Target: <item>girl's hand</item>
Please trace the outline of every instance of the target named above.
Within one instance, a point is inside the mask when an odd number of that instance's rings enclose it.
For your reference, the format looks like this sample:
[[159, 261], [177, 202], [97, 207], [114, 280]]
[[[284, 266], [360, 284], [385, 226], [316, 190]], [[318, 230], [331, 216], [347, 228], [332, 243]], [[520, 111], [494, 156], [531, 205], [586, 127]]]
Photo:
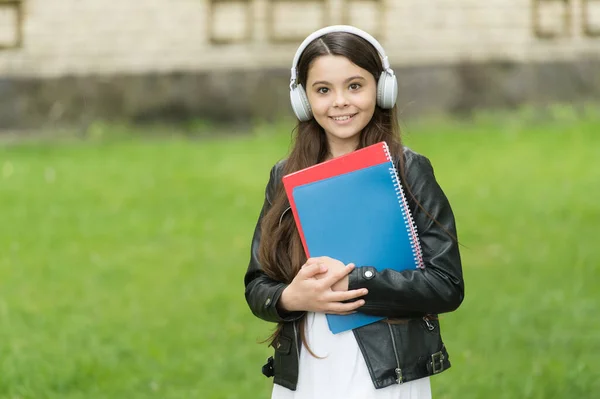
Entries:
[[[332, 275], [332, 273], [342, 270], [351, 265], [354, 266], [354, 264], [344, 265], [344, 263], [336, 259], [324, 256], [325, 257], [313, 258], [309, 259], [309, 261], [316, 262], [320, 263], [326, 266], [327, 270], [325, 273], [319, 274], [315, 277], [318, 279], [322, 279]], [[349, 278], [347, 274], [344, 277], [332, 285], [331, 288], [334, 291], [347, 291], [349, 286]]]
[[[331, 275], [334, 271], [342, 269], [348, 267], [339, 260], [324, 256], [325, 257], [311, 258], [309, 259], [306, 264], [302, 266], [303, 268], [311, 264], [318, 263], [324, 264], [327, 268], [327, 272], [316, 275], [315, 278], [320, 279], [324, 278]], [[334, 291], [348, 291], [349, 282], [348, 275], [344, 275], [344, 277], [337, 282], [332, 285], [331, 288]], [[354, 266], [353, 264], [350, 265]]]
[[[346, 282], [346, 290], [335, 291], [331, 288], [346, 277], [354, 268], [353, 264], [345, 266], [340, 262], [330, 258], [326, 259], [316, 258], [308, 261], [300, 270], [289, 286], [285, 288], [280, 299], [280, 306], [287, 311], [307, 311], [334, 314], [350, 314], [364, 304], [364, 300], [360, 299], [349, 303], [342, 303], [346, 301], [356, 299], [369, 293], [366, 289], [360, 289], [348, 291]], [[334, 270], [329, 270], [330, 266]]]

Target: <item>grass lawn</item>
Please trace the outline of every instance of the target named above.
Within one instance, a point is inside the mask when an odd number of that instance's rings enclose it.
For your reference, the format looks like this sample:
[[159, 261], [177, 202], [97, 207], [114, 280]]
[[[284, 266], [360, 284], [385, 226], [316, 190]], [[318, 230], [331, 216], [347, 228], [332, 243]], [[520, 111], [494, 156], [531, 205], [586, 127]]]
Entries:
[[[244, 300], [243, 276], [248, 261], [250, 241], [271, 165], [287, 153], [290, 124], [261, 125], [249, 134], [197, 140], [178, 134], [140, 138], [140, 131], [113, 135], [110, 127], [99, 126], [88, 140], [32, 141], [0, 145], [0, 398], [127, 398], [268, 398], [272, 382], [259, 372], [270, 350], [256, 342], [269, 336], [273, 326], [252, 316]], [[434, 398], [593, 398], [600, 393], [600, 322], [598, 314], [600, 295], [600, 118], [595, 110], [580, 114], [559, 107], [545, 116], [530, 112], [479, 115], [470, 121], [434, 120], [404, 124], [406, 144], [429, 157], [457, 215], [466, 284], [466, 300], [457, 312], [441, 316], [443, 334], [454, 368], [432, 379]]]

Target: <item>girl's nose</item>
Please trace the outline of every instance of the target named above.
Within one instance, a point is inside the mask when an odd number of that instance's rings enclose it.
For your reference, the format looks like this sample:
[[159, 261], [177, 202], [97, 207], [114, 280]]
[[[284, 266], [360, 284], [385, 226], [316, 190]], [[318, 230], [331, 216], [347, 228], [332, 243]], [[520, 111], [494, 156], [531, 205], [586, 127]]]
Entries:
[[342, 91], [338, 91], [338, 93], [335, 98], [333, 105], [335, 107], [344, 107], [348, 105], [348, 101], [343, 92]]

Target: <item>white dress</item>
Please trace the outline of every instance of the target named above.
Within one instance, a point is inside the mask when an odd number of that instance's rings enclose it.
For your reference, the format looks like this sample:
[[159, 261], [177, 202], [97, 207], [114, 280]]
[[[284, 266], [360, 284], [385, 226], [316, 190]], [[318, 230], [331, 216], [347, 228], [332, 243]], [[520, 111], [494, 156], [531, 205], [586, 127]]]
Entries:
[[380, 399], [431, 399], [430, 381], [429, 377], [380, 389], [375, 389], [362, 354], [352, 331], [343, 332], [335, 335], [330, 332], [325, 315], [321, 313], [308, 313], [306, 323], [306, 335], [308, 344], [313, 352], [320, 357], [327, 356], [323, 359], [314, 358], [307, 350], [301, 350], [300, 357], [298, 382], [296, 392], [277, 384], [273, 385], [272, 399]]

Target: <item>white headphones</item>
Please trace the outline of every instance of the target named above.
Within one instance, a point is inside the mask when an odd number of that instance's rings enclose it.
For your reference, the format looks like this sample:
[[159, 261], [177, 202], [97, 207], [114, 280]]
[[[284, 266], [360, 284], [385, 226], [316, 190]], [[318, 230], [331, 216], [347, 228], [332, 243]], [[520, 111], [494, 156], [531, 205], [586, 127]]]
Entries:
[[377, 85], [377, 105], [384, 109], [391, 109], [395, 104], [397, 97], [398, 89], [396, 76], [391, 68], [387, 57], [382, 47], [377, 40], [367, 33], [355, 27], [346, 25], [335, 25], [320, 29], [308, 36], [299, 47], [294, 58], [291, 70], [290, 93], [291, 104], [294, 112], [298, 119], [303, 122], [312, 119], [312, 111], [305, 91], [301, 84], [297, 84], [297, 64], [302, 53], [309, 44], [316, 39], [328, 33], [335, 32], [344, 32], [353, 34], [363, 38], [372, 44], [378, 52], [382, 58], [383, 70]]

